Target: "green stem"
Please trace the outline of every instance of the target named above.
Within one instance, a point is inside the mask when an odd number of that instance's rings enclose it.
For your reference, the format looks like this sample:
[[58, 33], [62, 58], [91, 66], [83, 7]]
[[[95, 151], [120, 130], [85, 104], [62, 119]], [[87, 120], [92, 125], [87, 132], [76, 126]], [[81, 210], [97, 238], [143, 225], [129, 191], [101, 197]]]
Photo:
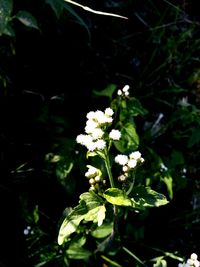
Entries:
[[104, 150], [105, 154], [105, 163], [109, 179], [111, 187], [115, 188], [113, 187], [115, 187], [113, 177], [112, 175], [110, 162], [108, 154], [107, 149]]
[[135, 180], [135, 172], [133, 175], [133, 179], [129, 188], [126, 193], [127, 196], [130, 194], [133, 188]]

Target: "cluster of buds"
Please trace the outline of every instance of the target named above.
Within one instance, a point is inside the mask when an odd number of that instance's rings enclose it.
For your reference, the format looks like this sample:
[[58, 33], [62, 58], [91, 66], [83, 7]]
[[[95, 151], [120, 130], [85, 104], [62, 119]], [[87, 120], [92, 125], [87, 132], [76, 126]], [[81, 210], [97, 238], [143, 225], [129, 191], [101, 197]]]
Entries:
[[200, 265], [200, 261], [196, 260], [198, 259], [198, 257], [196, 253], [192, 253], [189, 259], [187, 259], [186, 263], [183, 264], [181, 263], [178, 264], [178, 267], [199, 267]]
[[122, 182], [126, 181], [129, 175], [129, 172], [134, 169], [135, 169], [138, 164], [144, 162], [144, 160], [141, 156], [141, 153], [138, 151], [136, 151], [131, 153], [128, 155], [129, 156], [120, 154], [115, 157], [115, 162], [122, 166], [123, 174], [118, 177], [118, 180]]
[[[90, 151], [102, 150], [106, 148], [106, 141], [105, 131], [107, 127], [111, 125], [113, 119], [112, 117], [114, 113], [112, 109], [110, 108], [106, 108], [104, 112], [98, 110], [94, 112], [94, 111], [89, 112], [86, 116], [88, 120], [87, 120], [85, 128], [85, 133], [87, 134], [82, 134], [78, 135], [76, 139], [77, 143], [78, 143], [84, 146]], [[112, 129], [109, 134], [108, 136], [110, 140], [119, 140], [121, 136], [121, 134], [119, 130]]]
[[102, 173], [99, 169], [94, 167], [90, 165], [87, 165], [88, 170], [85, 174], [85, 176], [89, 179], [90, 189], [88, 190], [92, 190], [99, 189], [100, 185], [101, 184], [105, 184], [106, 182], [102, 177]]
[[125, 97], [129, 96], [129, 92], [130, 86], [129, 85], [125, 85], [122, 89], [118, 89], [117, 94], [119, 96], [125, 96]]

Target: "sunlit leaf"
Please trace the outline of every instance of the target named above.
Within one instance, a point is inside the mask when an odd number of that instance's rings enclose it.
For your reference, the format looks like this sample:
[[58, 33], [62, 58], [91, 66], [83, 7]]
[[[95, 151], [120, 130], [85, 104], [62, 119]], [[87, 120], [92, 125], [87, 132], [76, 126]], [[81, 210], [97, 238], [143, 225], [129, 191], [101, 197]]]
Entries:
[[78, 227], [80, 223], [84, 218], [84, 217], [87, 212], [87, 208], [85, 204], [86, 203], [81, 202], [78, 206], [74, 208], [70, 214], [65, 218], [60, 228], [58, 236], [58, 243], [59, 245], [63, 244], [63, 243], [67, 237], [68, 237], [77, 230]]
[[83, 193], [80, 197], [80, 199], [85, 201], [87, 206], [88, 210], [87, 214], [84, 216], [84, 220], [89, 221], [93, 221], [93, 222], [98, 224], [98, 226], [102, 225], [103, 221], [105, 218], [105, 214], [106, 210], [104, 204], [104, 203], [100, 197], [94, 193], [92, 192], [85, 192], [87, 193]]
[[163, 176], [165, 177], [162, 177], [163, 182], [166, 184], [168, 193], [171, 200], [173, 197], [173, 180], [170, 174], [168, 173], [167, 173]]
[[156, 263], [152, 265], [154, 266], [152, 267], [167, 267], [167, 263], [166, 260], [162, 259], [158, 259]]
[[79, 205], [74, 208], [67, 216], [64, 220], [60, 228], [58, 236], [58, 244], [61, 245], [65, 240], [69, 236], [76, 231], [79, 225], [82, 220], [88, 221], [92, 221], [100, 226], [103, 222], [105, 215], [106, 209], [105, 209], [103, 200], [97, 195], [93, 192], [88, 192], [81, 194], [80, 197]]
[[102, 206], [99, 206], [88, 211], [88, 213], [84, 216], [84, 220], [87, 221], [93, 221], [93, 222], [98, 224], [98, 226], [101, 226], [103, 222], [103, 221], [105, 218], [105, 214], [106, 210], [104, 205], [100, 205]]
[[124, 206], [132, 206], [132, 202], [126, 194], [121, 190], [117, 188], [110, 188], [108, 189], [107, 189], [103, 195], [108, 202], [115, 205]]
[[33, 15], [28, 12], [24, 10], [22, 10], [18, 12], [15, 17], [22, 23], [27, 27], [38, 29], [39, 29], [38, 24], [36, 19]]

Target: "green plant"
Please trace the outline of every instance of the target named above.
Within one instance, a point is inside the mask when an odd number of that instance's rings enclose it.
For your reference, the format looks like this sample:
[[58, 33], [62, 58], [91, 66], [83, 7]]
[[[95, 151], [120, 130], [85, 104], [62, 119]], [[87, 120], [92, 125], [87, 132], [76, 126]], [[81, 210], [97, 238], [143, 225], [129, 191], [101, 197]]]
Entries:
[[[66, 258], [87, 261], [90, 257], [94, 257], [100, 253], [102, 258], [106, 258], [117, 254], [121, 250], [129, 254], [141, 265], [145, 265], [143, 261], [136, 256], [125, 246], [123, 238], [121, 235], [119, 225], [123, 222], [126, 229], [126, 219], [130, 212], [135, 213], [142, 212], [150, 207], [158, 207], [162, 205], [166, 205], [168, 201], [164, 195], [155, 191], [148, 186], [142, 185], [142, 180], [138, 179], [136, 170], [139, 172], [144, 160], [141, 154], [138, 150], [139, 144], [139, 137], [136, 130], [136, 125], [133, 117], [147, 113], [136, 98], [129, 96], [129, 87], [127, 84], [123, 89], [117, 91], [117, 96], [111, 101], [111, 105], [103, 111], [92, 111], [87, 114], [87, 120], [84, 134], [77, 135], [76, 141], [87, 148], [86, 158], [92, 162], [86, 168], [85, 176], [89, 182], [89, 191], [82, 193], [79, 197], [79, 204], [75, 207], [66, 207], [64, 218], [60, 227], [58, 238], [58, 244], [63, 245], [66, 253]], [[107, 94], [110, 98], [116, 88], [109, 87], [101, 94]], [[113, 266], [120, 266], [124, 262], [119, 263], [115, 262]], [[113, 155], [116, 153], [121, 153], [116, 156]], [[91, 243], [93, 250], [91, 251]]]

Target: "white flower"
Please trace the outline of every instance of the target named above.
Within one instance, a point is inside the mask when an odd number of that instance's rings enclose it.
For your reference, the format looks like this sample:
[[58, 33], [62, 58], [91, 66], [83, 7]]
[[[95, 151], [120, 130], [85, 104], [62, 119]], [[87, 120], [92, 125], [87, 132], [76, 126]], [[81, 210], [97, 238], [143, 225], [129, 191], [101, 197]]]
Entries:
[[106, 117], [104, 113], [102, 111], [98, 110], [95, 112], [95, 120], [100, 124], [104, 124], [106, 121]]
[[102, 138], [102, 137], [104, 134], [103, 130], [99, 128], [95, 128], [91, 133], [92, 138], [95, 140]]
[[111, 130], [111, 132], [109, 134], [110, 139], [115, 140], [119, 140], [121, 137], [121, 132], [118, 130], [113, 130], [115, 129]]
[[78, 143], [85, 146], [89, 143], [91, 143], [93, 140], [91, 136], [89, 135], [87, 135], [81, 134], [77, 136], [76, 141]]
[[117, 91], [117, 95], [120, 96], [122, 95], [122, 91], [120, 89]]
[[[86, 148], [90, 151], [94, 151], [96, 148], [96, 142], [90, 141], [92, 142], [87, 142], [89, 143], [85, 144]], [[91, 138], [92, 138], [92, 137], [91, 136]]]
[[91, 133], [95, 130], [94, 129], [98, 127], [98, 123], [92, 120], [88, 120], [86, 123], [85, 132], [87, 133]]
[[195, 260], [193, 264], [194, 264], [195, 267], [199, 267], [200, 266], [200, 262], [197, 260]]
[[127, 165], [124, 165], [122, 169], [123, 169], [123, 172], [128, 172], [129, 168]]
[[127, 91], [125, 92], [124, 93], [125, 96], [129, 96], [129, 92]]
[[130, 168], [132, 169], [136, 167], [137, 163], [138, 162], [134, 159], [130, 159], [127, 164], [129, 168]]
[[130, 88], [130, 86], [129, 85], [125, 85], [122, 90], [125, 94], [126, 91], [127, 93]]
[[128, 156], [124, 155], [120, 155], [120, 154], [115, 157], [115, 162], [121, 165], [126, 165], [128, 161]]
[[95, 119], [95, 112], [93, 111], [89, 111], [91, 112], [87, 113], [86, 117], [88, 118], [86, 119], [93, 120]]
[[106, 116], [112, 116], [114, 113], [112, 109], [110, 108], [106, 108], [104, 113], [105, 113]]
[[99, 172], [100, 171], [96, 168], [90, 165], [87, 165], [88, 169], [88, 170], [85, 174], [86, 177], [88, 178], [92, 178], [96, 176]]
[[187, 262], [187, 264], [192, 265], [193, 265], [193, 260], [192, 259], [188, 259]]
[[106, 142], [104, 140], [100, 139], [95, 142], [96, 149], [103, 150], [106, 146]]
[[192, 260], [197, 260], [198, 257], [196, 253], [192, 253], [190, 257]]
[[141, 153], [138, 151], [134, 151], [136, 152], [133, 152], [129, 155], [130, 159], [139, 160], [141, 157]]

